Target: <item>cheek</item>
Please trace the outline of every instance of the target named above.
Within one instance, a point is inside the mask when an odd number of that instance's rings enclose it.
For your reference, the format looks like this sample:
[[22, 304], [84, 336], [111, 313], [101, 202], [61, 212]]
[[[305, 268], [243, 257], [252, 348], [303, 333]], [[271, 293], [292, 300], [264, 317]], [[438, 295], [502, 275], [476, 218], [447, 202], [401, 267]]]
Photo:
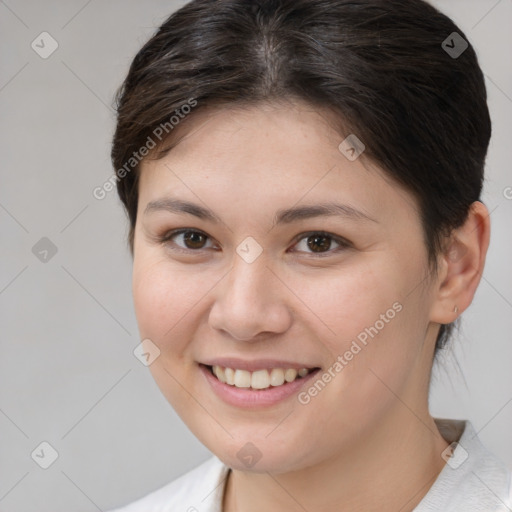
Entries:
[[169, 313], [175, 309], [170, 307], [165, 316], [163, 313], [164, 304], [168, 301], [167, 288], [167, 284], [158, 271], [158, 265], [150, 266], [144, 263], [138, 263], [134, 265], [132, 285], [135, 311], [141, 336], [161, 340], [164, 332], [171, 326], [172, 319]]
[[197, 272], [180, 271], [161, 258], [152, 258], [151, 256], [134, 260], [132, 288], [133, 292], [135, 312], [141, 336], [151, 339], [160, 346], [162, 351], [180, 352], [186, 344], [186, 337], [182, 335], [187, 325], [191, 325], [191, 319], [194, 314], [194, 308], [206, 293], [208, 289], [207, 284], [203, 284]]
[[163, 394], [181, 416], [191, 406], [189, 394], [183, 392], [183, 386], [190, 387], [189, 380], [194, 363], [188, 352], [190, 348], [189, 342], [193, 335], [193, 328], [197, 323], [194, 318], [194, 306], [207, 291], [203, 291], [199, 278], [189, 273], [180, 273], [161, 257], [153, 258], [149, 255], [145, 257], [135, 257], [134, 262], [132, 284], [135, 312], [141, 339], [150, 339], [160, 350], [160, 354], [148, 368]]
[[331, 359], [331, 376], [335, 375], [328, 385], [342, 401], [353, 402], [352, 413], [358, 409], [363, 414], [365, 409], [359, 405], [380, 402], [388, 398], [390, 393], [379, 377], [392, 389], [399, 389], [407, 379], [415, 360], [421, 353], [422, 334], [420, 313], [422, 300], [419, 293], [412, 293], [411, 276], [420, 275], [419, 265], [397, 265], [390, 259], [379, 264], [364, 265], [351, 267], [350, 271], [337, 270], [329, 275], [294, 280], [293, 289], [308, 309], [303, 312], [311, 321], [310, 326], [315, 337], [325, 348]]
[[342, 353], [350, 347], [350, 342], [358, 337], [363, 341], [368, 335], [366, 330], [377, 323], [378, 332], [387, 330], [397, 315], [392, 305], [402, 298], [400, 281], [389, 279], [391, 269], [368, 264], [336, 269], [331, 272], [316, 273], [309, 276], [299, 275], [291, 276], [290, 287], [306, 308], [300, 315], [314, 323], [315, 334], [321, 335], [321, 340], [327, 344], [333, 356]]

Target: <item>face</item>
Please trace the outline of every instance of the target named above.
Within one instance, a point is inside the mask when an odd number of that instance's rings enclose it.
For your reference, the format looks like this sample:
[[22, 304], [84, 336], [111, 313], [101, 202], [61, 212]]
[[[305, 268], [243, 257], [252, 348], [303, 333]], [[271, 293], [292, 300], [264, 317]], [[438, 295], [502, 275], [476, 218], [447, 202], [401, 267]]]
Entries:
[[[404, 421], [394, 393], [421, 408], [426, 401], [434, 338], [429, 317], [433, 299], [428, 287], [426, 250], [416, 202], [413, 197], [362, 156], [352, 161], [338, 147], [342, 139], [327, 115], [303, 104], [198, 111], [182, 126], [183, 139], [162, 160], [145, 160], [141, 169], [138, 210], [134, 244], [133, 293], [141, 339], [149, 339], [161, 352], [149, 367], [161, 391], [198, 439], [229, 466], [247, 470], [246, 454], [260, 458], [254, 470], [282, 472], [303, 468], [348, 452], [393, 422]], [[219, 381], [207, 367], [213, 365], [222, 367]], [[308, 375], [293, 379], [295, 369], [308, 368]], [[234, 374], [236, 386], [221, 382]], [[340, 205], [322, 211], [320, 205]], [[418, 421], [408, 410], [408, 421]]]

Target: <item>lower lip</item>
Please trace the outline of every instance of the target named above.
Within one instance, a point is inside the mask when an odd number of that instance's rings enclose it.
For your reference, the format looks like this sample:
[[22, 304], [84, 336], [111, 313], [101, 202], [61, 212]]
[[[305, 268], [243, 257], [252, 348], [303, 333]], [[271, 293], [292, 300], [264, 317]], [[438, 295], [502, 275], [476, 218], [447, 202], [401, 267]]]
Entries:
[[260, 390], [255, 390], [251, 388], [241, 388], [223, 383], [214, 376], [208, 367], [200, 364], [199, 368], [217, 395], [228, 404], [238, 407], [252, 409], [256, 407], [273, 405], [286, 399], [295, 394], [318, 373], [319, 369], [314, 370], [306, 376], [285, 384]]

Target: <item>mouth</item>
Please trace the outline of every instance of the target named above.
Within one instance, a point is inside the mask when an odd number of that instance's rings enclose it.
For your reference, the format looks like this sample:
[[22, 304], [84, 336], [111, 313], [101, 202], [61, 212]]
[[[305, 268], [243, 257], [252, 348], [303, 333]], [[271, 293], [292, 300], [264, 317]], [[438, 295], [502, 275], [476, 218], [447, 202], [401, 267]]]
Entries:
[[239, 388], [263, 391], [267, 390], [271, 388], [285, 387], [298, 380], [303, 379], [319, 371], [320, 367], [294, 369], [296, 368], [278, 368], [260, 369], [255, 371], [251, 371], [214, 365], [199, 364], [220, 382], [234, 388]]

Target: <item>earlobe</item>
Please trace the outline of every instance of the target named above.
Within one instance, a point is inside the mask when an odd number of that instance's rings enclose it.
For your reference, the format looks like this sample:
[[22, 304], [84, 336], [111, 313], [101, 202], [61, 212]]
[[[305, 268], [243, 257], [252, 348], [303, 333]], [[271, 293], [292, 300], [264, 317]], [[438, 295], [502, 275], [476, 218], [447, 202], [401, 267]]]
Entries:
[[466, 220], [463, 225], [452, 232], [449, 244], [439, 260], [439, 275], [436, 283], [435, 298], [431, 311], [430, 321], [445, 324], [453, 322], [471, 303], [484, 270], [485, 260], [490, 238], [490, 225], [489, 212], [483, 203], [476, 201], [471, 206]]

